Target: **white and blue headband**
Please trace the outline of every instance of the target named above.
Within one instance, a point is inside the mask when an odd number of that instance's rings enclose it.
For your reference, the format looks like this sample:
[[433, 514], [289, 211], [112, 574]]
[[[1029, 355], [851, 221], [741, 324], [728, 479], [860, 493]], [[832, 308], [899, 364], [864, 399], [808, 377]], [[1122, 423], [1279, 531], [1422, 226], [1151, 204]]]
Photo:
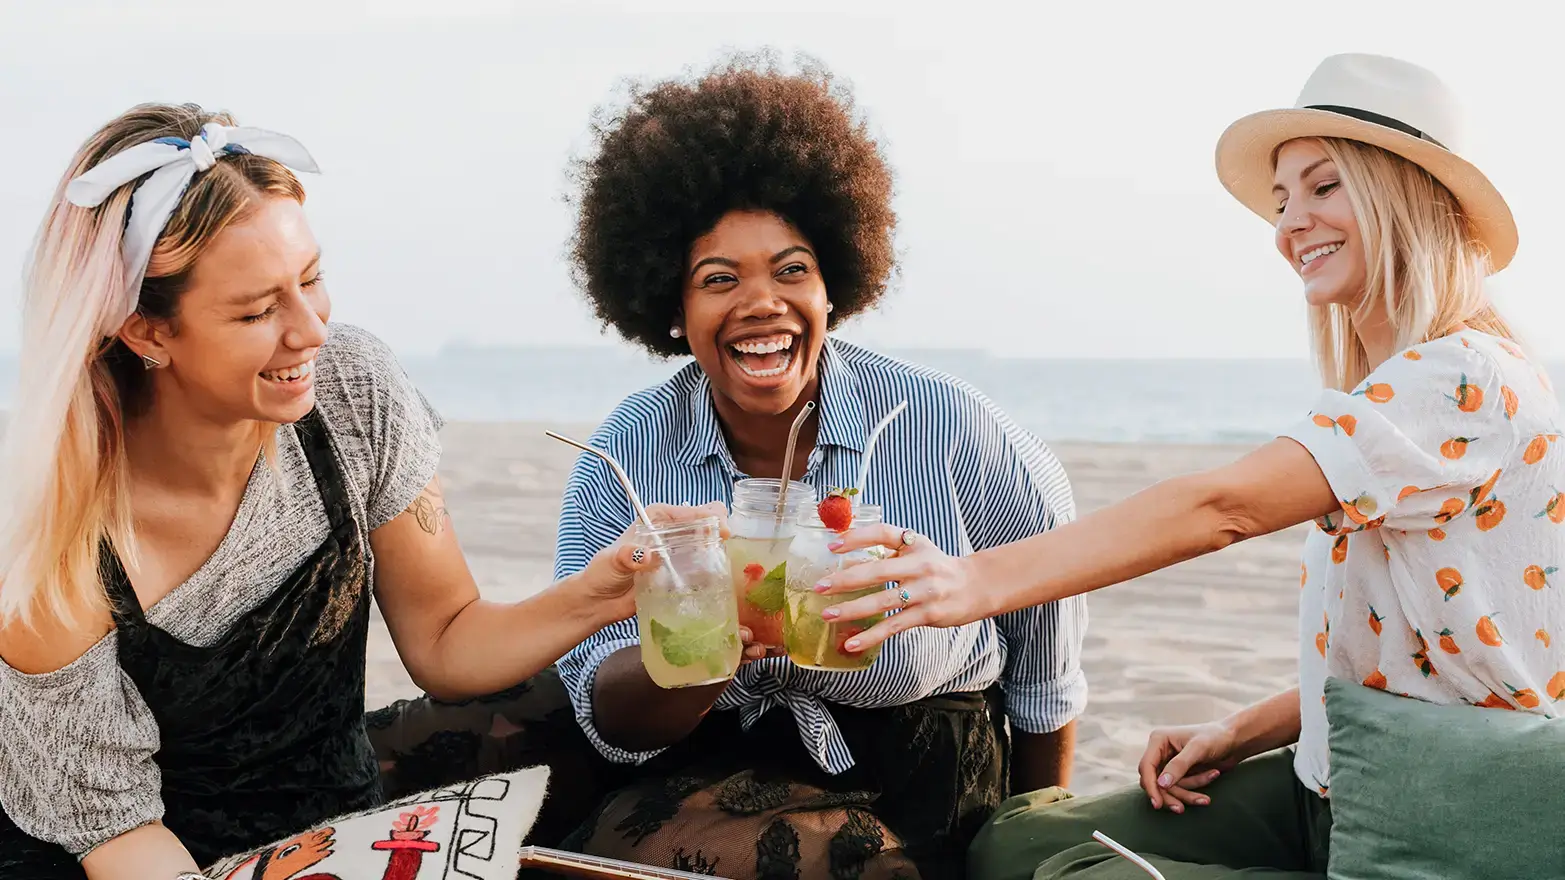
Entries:
[[207, 123], [195, 138], [162, 137], [123, 150], [70, 181], [65, 194], [70, 203], [87, 209], [98, 206], [120, 187], [152, 172], [133, 192], [121, 245], [126, 274], [122, 308], [106, 314], [103, 335], [114, 335], [138, 307], [140, 289], [152, 248], [196, 173], [212, 168], [220, 156], [251, 154], [271, 159], [292, 169], [319, 173], [319, 168], [306, 149], [292, 137], [260, 129]]

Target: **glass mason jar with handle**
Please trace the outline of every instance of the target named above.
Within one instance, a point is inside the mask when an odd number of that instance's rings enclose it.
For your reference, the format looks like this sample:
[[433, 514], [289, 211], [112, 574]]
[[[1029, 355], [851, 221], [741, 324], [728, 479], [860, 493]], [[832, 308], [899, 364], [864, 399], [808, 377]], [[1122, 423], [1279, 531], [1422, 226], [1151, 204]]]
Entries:
[[633, 540], [661, 558], [660, 565], [636, 574], [636, 616], [641, 645], [641, 658], [650, 678], [661, 687], [669, 689], [717, 683], [731, 679], [738, 667], [742, 649], [738, 631], [737, 608], [729, 563], [716, 516], [649, 530], [641, 523], [633, 533]]
[[[840, 554], [827, 549], [840, 536], [822, 523], [816, 508], [812, 506], [801, 512], [798, 533], [791, 544], [787, 572], [784, 641], [788, 656], [795, 665], [821, 671], [855, 671], [869, 668], [880, 655], [881, 645], [856, 653], [845, 652], [842, 647], [846, 640], [870, 628], [885, 617], [884, 612], [863, 619], [827, 621], [822, 619], [821, 612], [828, 607], [885, 590], [884, 585], [844, 594], [822, 595], [812, 589], [820, 579], [843, 568], [889, 555], [885, 549], [877, 546]], [[853, 528], [881, 523], [881, 510], [878, 506], [859, 505], [853, 511]]]
[[727, 543], [740, 625], [749, 629], [755, 643], [771, 648], [783, 648], [783, 615], [788, 554], [793, 540], [799, 529], [799, 513], [814, 506], [814, 489], [805, 483], [791, 481], [785, 498], [782, 519], [777, 517], [777, 502], [782, 483], [779, 479], [756, 478], [742, 480], [734, 485], [729, 523], [730, 536]]

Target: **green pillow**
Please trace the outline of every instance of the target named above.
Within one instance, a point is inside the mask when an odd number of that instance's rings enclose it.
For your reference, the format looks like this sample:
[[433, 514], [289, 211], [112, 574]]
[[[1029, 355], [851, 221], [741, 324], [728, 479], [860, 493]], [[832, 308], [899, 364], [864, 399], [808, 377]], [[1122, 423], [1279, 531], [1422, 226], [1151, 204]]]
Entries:
[[1537, 714], [1461, 705], [1437, 705], [1330, 678], [1325, 689], [1329, 727], [1331, 832], [1328, 878], [1338, 880], [1428, 880], [1432, 878], [1527, 878], [1565, 875], [1565, 839], [1560, 818], [1565, 812], [1565, 720], [1545, 718]]

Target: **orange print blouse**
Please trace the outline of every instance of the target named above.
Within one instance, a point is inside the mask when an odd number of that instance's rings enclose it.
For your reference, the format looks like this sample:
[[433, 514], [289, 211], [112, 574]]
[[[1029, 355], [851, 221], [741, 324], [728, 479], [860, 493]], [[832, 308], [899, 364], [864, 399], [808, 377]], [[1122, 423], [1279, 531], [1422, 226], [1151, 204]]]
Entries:
[[1295, 772], [1308, 787], [1330, 797], [1324, 681], [1328, 675], [1436, 703], [1468, 704], [1556, 716], [1565, 710], [1565, 645], [1555, 643], [1555, 634], [1565, 635], [1565, 448], [1560, 407], [1546, 374], [1509, 341], [1470, 330], [1412, 347], [1382, 364], [1350, 394], [1327, 389], [1308, 418], [1286, 435], [1308, 448], [1342, 503], [1341, 511], [1318, 519], [1306, 542], [1301, 573], [1300, 634], [1301, 735], [1295, 757]]

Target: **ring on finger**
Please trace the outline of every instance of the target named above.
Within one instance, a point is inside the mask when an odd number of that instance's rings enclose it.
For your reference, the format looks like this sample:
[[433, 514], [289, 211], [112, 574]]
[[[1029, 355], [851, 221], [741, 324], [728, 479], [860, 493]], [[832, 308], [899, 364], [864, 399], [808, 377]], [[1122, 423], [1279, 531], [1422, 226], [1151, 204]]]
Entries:
[[912, 598], [910, 591], [906, 588], [901, 588], [898, 594], [901, 609], [906, 609], [911, 602]]
[[631, 557], [633, 563], [638, 564], [642, 563], [644, 561], [646, 554], [644, 549], [638, 547], [632, 552]]
[[917, 533], [912, 529], [904, 529], [900, 536], [901, 543], [898, 549], [904, 550], [912, 546], [917, 539]]

